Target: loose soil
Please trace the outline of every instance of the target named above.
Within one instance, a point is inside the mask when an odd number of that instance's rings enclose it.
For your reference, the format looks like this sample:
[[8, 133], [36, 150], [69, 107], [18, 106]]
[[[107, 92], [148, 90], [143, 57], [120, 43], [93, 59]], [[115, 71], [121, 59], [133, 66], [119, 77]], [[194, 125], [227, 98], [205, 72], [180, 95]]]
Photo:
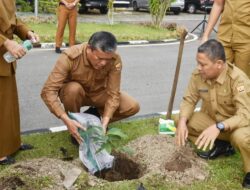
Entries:
[[[76, 159], [72, 161], [65, 161], [57, 159], [42, 158], [19, 162], [3, 170], [0, 175], [0, 189], [6, 190], [19, 189], [28, 189], [60, 190], [64, 189], [63, 184], [65, 171], [74, 168], [74, 167], [83, 170], [79, 180], [84, 180], [85, 187], [91, 186], [95, 186], [114, 181], [127, 180], [139, 178], [141, 181], [156, 175], [159, 175], [168, 182], [174, 182], [181, 185], [190, 184], [195, 180], [204, 180], [208, 177], [208, 173], [206, 169], [207, 164], [201, 159], [197, 157], [190, 145], [184, 147], [179, 150], [174, 144], [174, 137], [163, 135], [147, 135], [131, 141], [127, 146], [134, 150], [134, 154], [130, 155], [119, 153], [115, 153], [115, 162], [113, 167], [111, 170], [103, 171], [95, 176], [89, 175], [79, 159]], [[75, 185], [71, 189], [81, 189], [84, 187]], [[40, 184], [39, 187], [33, 185], [35, 184]]]
[[137, 163], [132, 159], [127, 156], [126, 154], [114, 152], [115, 153], [111, 153], [115, 156], [115, 160], [112, 168], [108, 170], [104, 170], [96, 173], [95, 176], [96, 176], [111, 182], [115, 181], [128, 180], [137, 179], [141, 177], [142, 171], [143, 168]]
[[196, 154], [190, 144], [187, 144], [184, 148], [179, 148], [174, 145], [174, 138], [170, 136], [164, 135], [147, 135], [133, 141], [128, 144], [128, 147], [133, 148], [135, 152], [133, 156], [136, 161], [141, 165], [144, 165], [146, 169], [143, 172], [142, 176], [147, 177], [158, 174], [164, 177], [166, 181], [170, 182], [174, 182], [185, 185], [186, 184], [191, 184], [195, 180], [205, 180], [208, 176], [208, 172], [206, 168], [207, 164], [200, 158]]

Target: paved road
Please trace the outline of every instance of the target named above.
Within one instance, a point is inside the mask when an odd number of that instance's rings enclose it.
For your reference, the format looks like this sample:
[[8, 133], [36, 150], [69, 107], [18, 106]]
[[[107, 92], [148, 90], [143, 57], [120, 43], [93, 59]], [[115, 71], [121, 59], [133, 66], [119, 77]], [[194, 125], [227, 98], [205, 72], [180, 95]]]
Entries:
[[[164, 111], [167, 109], [177, 58], [179, 44], [163, 44], [165, 45], [129, 46], [119, 46], [118, 50], [123, 58], [123, 62], [122, 89], [132, 95], [140, 102], [141, 109], [137, 116], [148, 114]], [[62, 125], [63, 123], [50, 113], [40, 98], [40, 92], [42, 87], [58, 56], [53, 50], [31, 50], [28, 55], [19, 61], [17, 73], [17, 78], [19, 91], [19, 95], [21, 118], [21, 130], [25, 131], [37, 129], [53, 127]], [[177, 109], [189, 77], [196, 64], [195, 61], [195, 53], [200, 42], [196, 41], [185, 44], [182, 64], [177, 92], [174, 107], [174, 109]], [[195, 17], [199, 17], [203, 15], [195, 15], [194, 18], [190, 16], [190, 20], [186, 20], [188, 16], [184, 15], [169, 17], [172, 18], [179, 18], [174, 20], [184, 24], [189, 28], [195, 22], [200, 20]], [[90, 16], [82, 15], [86, 19], [92, 17]], [[146, 19], [148, 14], [142, 13]], [[139, 18], [143, 17], [139, 12]], [[101, 15], [93, 15], [99, 17]]]

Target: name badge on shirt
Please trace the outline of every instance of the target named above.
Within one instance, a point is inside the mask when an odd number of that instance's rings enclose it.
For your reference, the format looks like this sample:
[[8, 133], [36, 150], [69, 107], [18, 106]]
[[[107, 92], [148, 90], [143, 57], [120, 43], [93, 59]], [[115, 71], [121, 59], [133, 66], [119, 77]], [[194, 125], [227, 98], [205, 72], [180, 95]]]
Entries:
[[208, 90], [209, 89], [198, 89], [198, 91], [203, 93], [206, 92], [207, 94]]

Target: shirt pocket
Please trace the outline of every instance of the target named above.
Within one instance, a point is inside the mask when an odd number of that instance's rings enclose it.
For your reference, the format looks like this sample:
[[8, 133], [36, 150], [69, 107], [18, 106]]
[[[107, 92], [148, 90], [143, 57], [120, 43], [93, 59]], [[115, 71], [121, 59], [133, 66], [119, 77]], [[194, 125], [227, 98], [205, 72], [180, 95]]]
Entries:
[[220, 93], [217, 95], [217, 99], [218, 107], [222, 109], [223, 111], [224, 109], [225, 114], [234, 115], [236, 110], [236, 108], [233, 101], [233, 97], [232, 97], [231, 93], [226, 94], [222, 93]]
[[217, 103], [221, 105], [228, 105], [226, 106], [234, 105], [233, 102], [233, 98], [231, 94], [232, 93], [223, 93], [219, 92], [221, 93], [218, 92], [217, 97]]
[[107, 72], [104, 70], [102, 70], [102, 71], [97, 74], [96, 73], [95, 80], [95, 84], [99, 86], [106, 86], [106, 82], [108, 77], [108, 72]]
[[208, 89], [199, 89], [198, 92], [199, 90], [199, 94], [201, 98], [204, 102], [210, 102], [210, 98], [209, 91]]

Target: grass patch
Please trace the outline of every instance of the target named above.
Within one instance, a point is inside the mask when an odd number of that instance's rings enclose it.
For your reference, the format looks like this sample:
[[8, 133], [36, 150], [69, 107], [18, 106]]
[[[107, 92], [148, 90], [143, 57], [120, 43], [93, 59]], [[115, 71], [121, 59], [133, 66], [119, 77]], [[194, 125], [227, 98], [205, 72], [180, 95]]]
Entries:
[[[77, 27], [76, 36], [77, 41], [82, 42], [86, 42], [93, 33], [99, 31], [103, 30], [104, 31], [108, 31], [114, 34], [119, 42], [131, 40], [157, 40], [175, 38], [179, 37], [176, 30], [158, 29], [152, 27], [140, 25], [132, 24], [125, 24], [125, 23], [110, 25], [106, 24], [84, 23], [79, 23]], [[38, 33], [42, 42], [54, 42], [57, 28], [56, 24], [50, 23], [43, 23], [39, 24], [29, 23], [28, 24], [30, 28]], [[69, 34], [68, 27], [65, 28], [65, 29], [63, 42], [68, 42], [68, 38]]]
[[[107, 190], [127, 190], [136, 189], [141, 181], [148, 190], [165, 190], [169, 189], [174, 190], [202, 190], [200, 189], [213, 190], [217, 189], [224, 190], [232, 190], [241, 189], [241, 185], [244, 175], [242, 169], [242, 163], [239, 152], [236, 154], [229, 157], [216, 159], [212, 161], [208, 161], [210, 176], [206, 181], [193, 183], [193, 184], [184, 186], [176, 184], [166, 183], [164, 179], [157, 176], [153, 176], [146, 180], [142, 179], [116, 182], [108, 182], [99, 187], [89, 187], [86, 183], [86, 173], [81, 175], [77, 181], [79, 189], [87, 189], [94, 190], [98, 189]], [[26, 160], [43, 157], [56, 158], [61, 158], [63, 157], [60, 151], [60, 147], [64, 147], [68, 150], [69, 154], [76, 158], [78, 157], [78, 148], [71, 144], [68, 132], [61, 132], [57, 133], [47, 133], [26, 135], [22, 136], [22, 141], [25, 143], [29, 143], [35, 146], [35, 149], [28, 151], [19, 151], [15, 156], [16, 161]], [[121, 141], [125, 145], [130, 141], [147, 134], [158, 134], [158, 118], [149, 118], [147, 119], [124, 122], [118, 122], [110, 125], [110, 127], [114, 127], [122, 129], [122, 131], [128, 135], [128, 139]], [[41, 183], [43, 187], [48, 185], [52, 182], [48, 177], [44, 176], [44, 178], [40, 178], [33, 182], [35, 189], [39, 189]], [[8, 175], [8, 166], [0, 166], [0, 177], [3, 176]]]
[[[174, 24], [164, 24], [162, 28], [155, 28], [150, 25], [150, 23], [116, 23], [112, 25], [101, 23], [90, 23], [79, 22], [77, 23], [76, 38], [77, 42], [86, 42], [93, 33], [99, 31], [108, 31], [114, 34], [119, 42], [122, 42], [132, 40], [158, 40], [174, 38], [175, 39], [179, 37], [179, 28]], [[37, 17], [30, 17], [21, 17], [22, 20], [33, 30], [38, 34], [39, 34], [41, 42], [54, 42], [57, 28], [57, 21], [55, 16], [45, 17], [40, 17], [36, 18]], [[68, 39], [69, 33], [68, 26], [67, 24], [64, 33], [64, 37], [63, 41], [68, 43]]]

